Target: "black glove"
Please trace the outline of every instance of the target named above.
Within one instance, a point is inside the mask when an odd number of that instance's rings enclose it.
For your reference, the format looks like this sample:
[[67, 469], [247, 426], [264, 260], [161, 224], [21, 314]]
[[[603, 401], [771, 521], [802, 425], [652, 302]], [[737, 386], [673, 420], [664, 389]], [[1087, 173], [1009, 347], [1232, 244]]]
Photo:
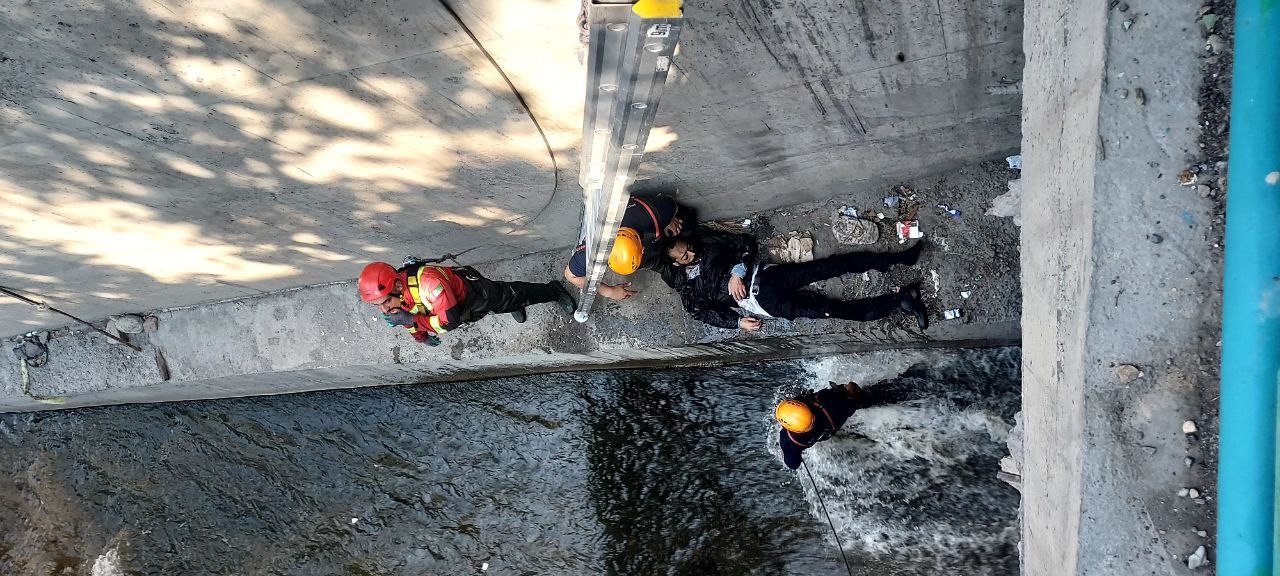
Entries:
[[427, 345], [434, 347], [440, 345], [441, 341], [439, 337], [433, 334], [428, 334], [424, 340]]
[[413, 314], [402, 309], [398, 309], [390, 313], [384, 313], [383, 316], [390, 326], [415, 326]]

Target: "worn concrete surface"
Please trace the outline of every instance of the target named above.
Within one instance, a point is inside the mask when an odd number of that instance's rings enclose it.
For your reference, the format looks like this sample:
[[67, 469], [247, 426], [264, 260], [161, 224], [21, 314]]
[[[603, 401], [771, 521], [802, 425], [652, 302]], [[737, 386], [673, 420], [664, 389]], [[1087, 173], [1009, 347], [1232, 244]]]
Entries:
[[[1087, 2], [1039, 2], [1027, 5], [1027, 81], [1023, 117], [1023, 282], [1025, 463], [1023, 480], [1025, 573], [1029, 575], [1185, 574], [1187, 555], [1206, 542], [1194, 530], [1213, 531], [1212, 467], [1201, 447], [1217, 425], [1205, 412], [1215, 392], [1214, 347], [1218, 328], [1221, 263], [1214, 224], [1218, 208], [1211, 196], [1178, 184], [1178, 173], [1191, 164], [1215, 159], [1201, 157], [1197, 122], [1203, 43], [1196, 3], [1120, 2], [1127, 12], [1100, 0]], [[1122, 383], [1114, 369], [1120, 363], [1141, 367], [1143, 378]], [[1205, 496], [1198, 500], [1176, 496], [1180, 487], [1198, 488]], [[1204, 436], [1182, 434], [1181, 424], [1196, 419]]]
[[[633, 275], [639, 295], [623, 303], [604, 301], [587, 324], [575, 323], [552, 304], [530, 307], [528, 323], [518, 325], [507, 316], [491, 316], [445, 335], [443, 346], [433, 348], [414, 342], [403, 330], [387, 327], [373, 307], [358, 301], [352, 281], [332, 283], [204, 305], [159, 311], [159, 331], [137, 337], [144, 350], [138, 354], [91, 331], [58, 331], [50, 344], [50, 361], [43, 367], [30, 369], [25, 391], [15, 356], [0, 354], [0, 411], [43, 410], [93, 405], [255, 395], [385, 384], [453, 380], [563, 370], [683, 364], [786, 357], [885, 348], [1006, 345], [1019, 339], [1017, 242], [1006, 218], [986, 216], [976, 209], [960, 220], [946, 222], [925, 218], [926, 241], [930, 243], [919, 266], [833, 279], [816, 287], [835, 296], [869, 296], [921, 279], [934, 325], [923, 335], [906, 314], [868, 324], [827, 320], [770, 321], [759, 335], [712, 328], [688, 318], [676, 297], [653, 272]], [[849, 191], [823, 204], [810, 204], [754, 215], [755, 221], [775, 223], [751, 228], [765, 240], [780, 226], [813, 232], [819, 256], [855, 250], [835, 243], [829, 232], [831, 217], [840, 204], [876, 204], [889, 188], [865, 188]], [[945, 193], [982, 206], [1004, 190], [1012, 174], [999, 163], [984, 163], [915, 183], [922, 201]], [[478, 266], [491, 279], [548, 280], [561, 270], [568, 251], [553, 251]], [[964, 306], [969, 314], [961, 320], [941, 320], [940, 308]], [[884, 222], [884, 242], [871, 250], [902, 250]], [[164, 382], [154, 357], [159, 348], [171, 374]], [[982, 280], [990, 285], [973, 285], [975, 269], [992, 266]], [[967, 302], [957, 294], [964, 287], [974, 292]], [[940, 291], [931, 290], [933, 277], [939, 278]]]
[[[235, 0], [215, 3], [180, 0], [46, 3], [5, 0], [0, 7], [0, 283], [42, 295], [72, 313], [93, 319], [128, 310], [186, 305], [353, 277], [363, 261], [405, 251], [436, 253], [476, 247], [471, 261], [486, 261], [570, 245], [576, 240], [580, 202], [575, 167], [584, 74], [576, 59], [575, 1], [454, 0], [455, 7], [523, 93], [548, 136], [560, 169], [558, 181], [538, 133], [501, 78], [436, 0], [334, 1]], [[690, 2], [679, 55], [657, 121], [640, 187], [678, 188], [683, 199], [717, 218], [827, 197], [852, 183], [877, 185], [997, 156], [1018, 143], [1021, 1], [912, 0], [901, 4], [753, 0], [733, 3]], [[0, 304], [0, 336], [62, 324], [61, 319], [4, 299]]]

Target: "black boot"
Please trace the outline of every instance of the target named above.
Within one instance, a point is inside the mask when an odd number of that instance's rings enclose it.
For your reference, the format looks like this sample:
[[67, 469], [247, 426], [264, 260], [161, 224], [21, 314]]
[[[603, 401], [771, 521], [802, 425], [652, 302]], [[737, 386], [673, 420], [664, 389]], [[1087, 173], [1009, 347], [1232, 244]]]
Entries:
[[514, 320], [518, 323], [522, 323], [526, 322], [527, 318], [526, 312], [524, 308], [520, 308], [520, 309], [510, 312], [510, 314]]
[[898, 262], [899, 264], [908, 266], [915, 265], [918, 261], [925, 247], [925, 240], [920, 240], [905, 251], [898, 253], [900, 258]]
[[927, 329], [929, 325], [927, 311], [921, 299], [919, 282], [902, 287], [899, 292], [899, 307], [904, 310], [912, 313], [916, 320], [917, 325], [922, 331]]
[[576, 309], [576, 302], [574, 298], [564, 287], [559, 281], [552, 281], [548, 283], [552, 285], [559, 291], [557, 302], [567, 314], [572, 315]]

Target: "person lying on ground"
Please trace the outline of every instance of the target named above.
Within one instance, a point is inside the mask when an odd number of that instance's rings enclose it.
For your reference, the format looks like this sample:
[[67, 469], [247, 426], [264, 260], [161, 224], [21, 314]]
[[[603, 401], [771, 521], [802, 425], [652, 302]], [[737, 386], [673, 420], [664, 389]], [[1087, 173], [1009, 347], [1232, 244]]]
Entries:
[[496, 281], [485, 278], [472, 268], [464, 266], [452, 267], [420, 263], [408, 263], [399, 270], [384, 262], [374, 262], [367, 265], [359, 275], [358, 288], [362, 300], [378, 306], [389, 325], [403, 327], [418, 341], [434, 346], [440, 344], [439, 335], [467, 323], [477, 321], [490, 313], [508, 313], [520, 324], [527, 319], [525, 307], [534, 304], [556, 302], [570, 315], [577, 305], [567, 290], [557, 281], [542, 283]]
[[[689, 208], [679, 205], [674, 198], [664, 195], [643, 196], [635, 195], [630, 198], [613, 245], [609, 260], [609, 266], [615, 273], [625, 276], [633, 274], [641, 267], [652, 267], [659, 259], [658, 244], [680, 234], [692, 219], [692, 212]], [[585, 286], [587, 271], [585, 240], [576, 247], [564, 271], [564, 279], [580, 289]], [[634, 296], [635, 291], [629, 289], [629, 283], [611, 285], [601, 282], [596, 290], [599, 295], [615, 300], [624, 300]]]
[[897, 292], [869, 298], [838, 300], [804, 289], [809, 284], [847, 274], [873, 270], [886, 271], [893, 265], [915, 265], [924, 245], [917, 243], [905, 251], [890, 253], [848, 253], [801, 263], [772, 264], [758, 262], [755, 238], [701, 227], [688, 237], [673, 239], [665, 252], [667, 267], [662, 270], [663, 280], [680, 295], [684, 308], [694, 318], [712, 326], [756, 331], [761, 328], [763, 319], [774, 318], [794, 319], [805, 318], [869, 321], [887, 317], [900, 310], [913, 314], [920, 330], [928, 329], [928, 316], [920, 297], [918, 283], [906, 286]]

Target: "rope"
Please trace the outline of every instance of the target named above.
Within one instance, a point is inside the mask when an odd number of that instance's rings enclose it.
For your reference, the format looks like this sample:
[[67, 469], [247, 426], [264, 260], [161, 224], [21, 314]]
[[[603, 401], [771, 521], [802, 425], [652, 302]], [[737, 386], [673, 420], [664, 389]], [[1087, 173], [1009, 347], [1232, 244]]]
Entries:
[[852, 570], [844, 550], [833, 522], [828, 512], [821, 494], [814, 478], [806, 463], [802, 460], [802, 465], [810, 479], [817, 497], [824, 513], [832, 530], [843, 560], [849, 575], [853, 576]]
[[440, 0], [441, 5], [457, 23], [501, 76], [540, 134], [547, 152], [552, 163], [554, 180], [552, 193], [547, 202], [529, 221], [536, 220], [548, 207], [558, 190], [559, 180], [559, 169], [557, 160], [548, 138], [543, 128], [533, 113], [525, 98], [499, 64], [465, 23], [447, 0]]
[[100, 333], [115, 341], [136, 351], [141, 352], [141, 348], [117, 336], [111, 334], [87, 321], [49, 305], [44, 302], [39, 302], [21, 295], [9, 288], [0, 285], [0, 292], [28, 304], [32, 305], [41, 310], [47, 310], [59, 314], [84, 325], [95, 331]]

